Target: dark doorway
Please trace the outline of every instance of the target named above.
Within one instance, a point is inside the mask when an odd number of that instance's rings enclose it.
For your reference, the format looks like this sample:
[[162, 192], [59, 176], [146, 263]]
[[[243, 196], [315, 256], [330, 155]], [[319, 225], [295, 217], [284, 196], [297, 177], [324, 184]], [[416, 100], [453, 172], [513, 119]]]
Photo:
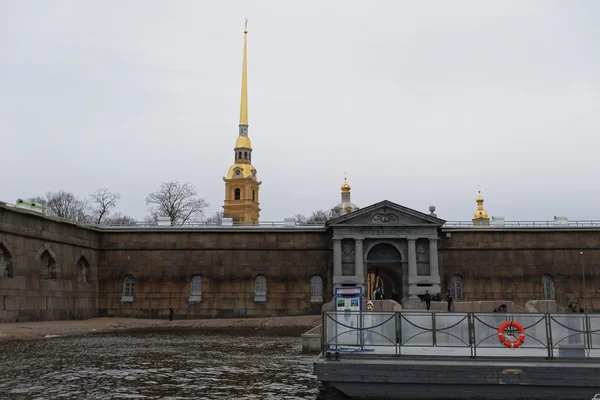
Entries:
[[388, 243], [380, 243], [371, 248], [367, 255], [367, 289], [369, 300], [374, 298], [373, 293], [378, 287], [382, 289], [385, 299], [391, 299], [393, 288], [399, 293], [400, 300], [402, 297], [402, 258], [400, 252], [392, 245]]

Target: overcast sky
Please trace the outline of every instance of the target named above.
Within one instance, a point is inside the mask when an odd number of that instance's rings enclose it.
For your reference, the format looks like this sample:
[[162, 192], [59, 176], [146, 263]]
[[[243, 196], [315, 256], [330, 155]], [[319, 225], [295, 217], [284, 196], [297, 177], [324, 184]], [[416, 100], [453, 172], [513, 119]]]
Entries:
[[600, 97], [600, 2], [596, 1], [391, 1], [52, 1], [0, 0], [0, 70], [1, 200], [9, 202], [63, 188], [83, 197], [103, 186], [122, 194], [117, 210], [142, 220], [147, 212], [144, 198], [164, 181], [191, 182], [210, 205], [208, 215], [222, 208], [225, 175], [234, 158], [233, 148], [238, 132], [244, 17], [248, 17], [249, 133], [254, 147], [253, 162], [261, 181], [261, 220], [267, 221], [334, 206], [340, 199], [340, 186], [347, 170], [353, 201], [363, 207], [385, 199], [425, 212], [433, 204], [439, 217], [449, 220], [470, 220], [476, 208], [477, 189], [480, 184], [489, 216], [503, 216], [508, 220], [550, 220], [556, 215], [577, 219], [600, 219], [599, 151]]

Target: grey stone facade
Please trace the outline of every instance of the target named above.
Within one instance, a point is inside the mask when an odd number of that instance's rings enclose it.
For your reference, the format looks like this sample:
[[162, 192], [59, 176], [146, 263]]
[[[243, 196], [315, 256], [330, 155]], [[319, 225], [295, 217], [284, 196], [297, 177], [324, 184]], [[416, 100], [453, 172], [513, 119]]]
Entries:
[[327, 224], [332, 231], [334, 268], [333, 281], [334, 289], [343, 286], [358, 285], [367, 291], [367, 276], [369, 271], [376, 271], [384, 279], [384, 287], [388, 297], [393, 288], [400, 292], [403, 304], [418, 307], [422, 304], [418, 296], [424, 294], [427, 289], [431, 293], [440, 292], [440, 277], [438, 261], [438, 231], [446, 221], [399, 205], [388, 201], [384, 201], [355, 212], [332, 219]]

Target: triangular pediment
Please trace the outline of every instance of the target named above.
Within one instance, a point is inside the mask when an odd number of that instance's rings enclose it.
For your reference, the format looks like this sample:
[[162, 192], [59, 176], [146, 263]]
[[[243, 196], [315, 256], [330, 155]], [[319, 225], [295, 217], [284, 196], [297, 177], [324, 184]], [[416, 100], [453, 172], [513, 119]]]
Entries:
[[383, 201], [342, 216], [331, 219], [327, 222], [327, 226], [343, 226], [347, 225], [358, 226], [371, 226], [375, 225], [379, 226], [383, 225], [396, 226], [437, 226], [441, 227], [446, 221], [438, 218], [400, 205], [387, 200]]

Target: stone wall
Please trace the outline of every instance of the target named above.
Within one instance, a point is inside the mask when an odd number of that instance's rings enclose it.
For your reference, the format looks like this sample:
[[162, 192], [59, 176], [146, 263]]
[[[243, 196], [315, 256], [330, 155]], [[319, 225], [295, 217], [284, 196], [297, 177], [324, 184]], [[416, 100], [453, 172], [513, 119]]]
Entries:
[[15, 322], [66, 319], [81, 319], [97, 316], [98, 278], [98, 269], [100, 234], [93, 230], [81, 227], [73, 223], [47, 217], [31, 212], [0, 205], [0, 322]]
[[[250, 316], [273, 316], [319, 314], [322, 302], [311, 302], [311, 278], [317, 274], [323, 281], [323, 302], [331, 298], [332, 289], [329, 277], [332, 275], [331, 240], [324, 229], [318, 232], [295, 229], [268, 229], [252, 228], [245, 230], [236, 229], [190, 230], [149, 230], [104, 232], [102, 241], [100, 314], [108, 316], [167, 317], [170, 305], [178, 318]], [[202, 278], [201, 300], [190, 304], [190, 279], [197, 274]], [[124, 278], [130, 274], [135, 280], [134, 302], [122, 302]], [[266, 301], [255, 301], [255, 280], [258, 275], [263, 275], [267, 281]]]
[[549, 275], [554, 283], [556, 301], [565, 307], [570, 298], [578, 299], [580, 307], [585, 305], [582, 287], [582, 267], [580, 251], [583, 251], [588, 302], [588, 310], [600, 308], [600, 229], [564, 228], [531, 229], [521, 228], [490, 228], [480, 229], [457, 229], [443, 228], [440, 237], [440, 273], [444, 293], [449, 287], [452, 275], [459, 275], [463, 280], [464, 300], [473, 301], [505, 299], [524, 306], [527, 300], [543, 299], [542, 276]]

